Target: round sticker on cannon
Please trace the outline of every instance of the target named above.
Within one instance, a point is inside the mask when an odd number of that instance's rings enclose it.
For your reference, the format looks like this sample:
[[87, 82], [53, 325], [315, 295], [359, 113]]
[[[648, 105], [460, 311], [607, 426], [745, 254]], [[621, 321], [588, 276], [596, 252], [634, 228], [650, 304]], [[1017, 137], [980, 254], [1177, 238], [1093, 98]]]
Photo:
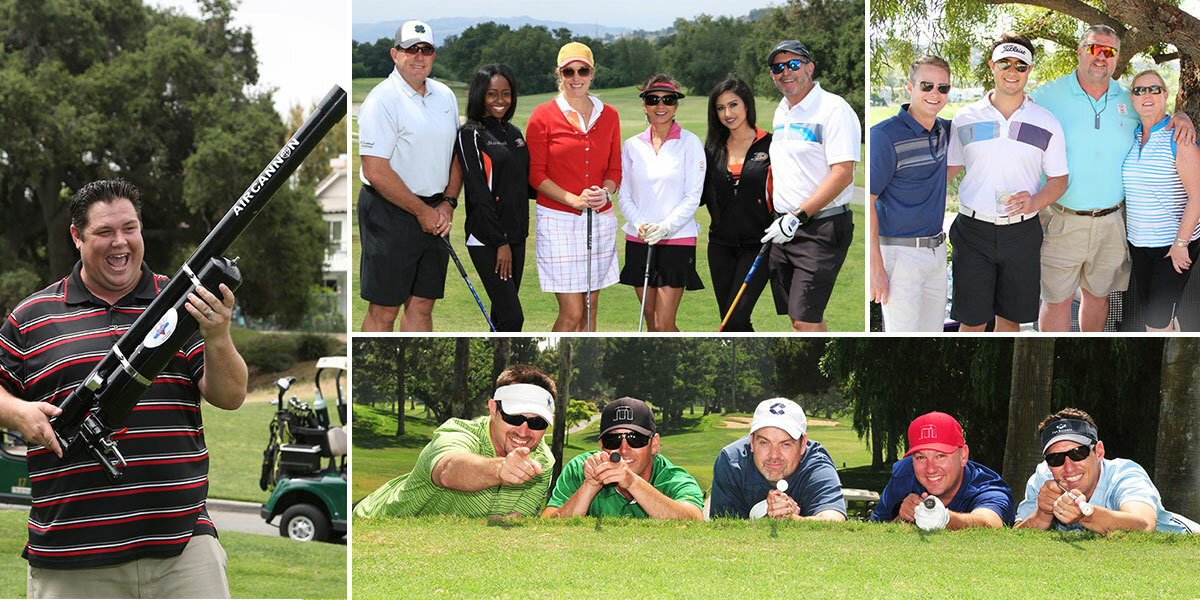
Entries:
[[144, 339], [143, 345], [148, 348], [158, 347], [171, 337], [178, 323], [178, 316], [174, 307], [170, 307]]

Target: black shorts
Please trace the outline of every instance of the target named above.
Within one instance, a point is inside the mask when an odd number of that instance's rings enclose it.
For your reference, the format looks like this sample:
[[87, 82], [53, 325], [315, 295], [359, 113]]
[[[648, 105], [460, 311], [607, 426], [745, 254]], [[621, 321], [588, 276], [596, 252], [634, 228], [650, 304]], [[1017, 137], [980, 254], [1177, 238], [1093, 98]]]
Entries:
[[951, 318], [966, 326], [980, 326], [998, 316], [1017, 323], [1028, 323], [1037, 320], [1039, 308], [1042, 229], [1039, 220], [1035, 218], [1011, 225], [997, 225], [958, 214], [950, 228], [949, 237], [952, 247], [953, 300]]
[[431, 299], [443, 298], [449, 255], [445, 243], [437, 236], [425, 233], [415, 216], [379, 196], [366, 185], [360, 191], [357, 204], [362, 253], [360, 261], [361, 297], [371, 303], [383, 306], [401, 306], [412, 296]]
[[1145, 316], [1145, 325], [1157, 329], [1163, 329], [1170, 325], [1176, 314], [1178, 305], [1200, 252], [1200, 239], [1188, 244], [1188, 254], [1193, 263], [1193, 267], [1178, 273], [1174, 270], [1172, 262], [1166, 255], [1170, 247], [1145, 248], [1129, 245], [1130, 254], [1132, 259], [1132, 277], [1139, 301]]
[[[704, 287], [695, 267], [695, 246], [683, 245], [670, 245], [656, 244], [654, 248], [649, 274], [649, 287], [662, 287], [683, 288], [687, 290], [700, 290]], [[619, 279], [620, 283], [636, 287], [642, 287], [645, 281], [647, 252], [650, 246], [644, 243], [626, 240], [625, 265], [621, 271]]]
[[787, 314], [793, 320], [811, 323], [822, 322], [824, 313], [851, 242], [854, 228], [852, 213], [848, 211], [829, 217], [810, 221], [798, 229], [792, 241], [782, 244], [774, 244], [770, 252], [772, 282], [785, 292], [775, 297], [777, 315]]

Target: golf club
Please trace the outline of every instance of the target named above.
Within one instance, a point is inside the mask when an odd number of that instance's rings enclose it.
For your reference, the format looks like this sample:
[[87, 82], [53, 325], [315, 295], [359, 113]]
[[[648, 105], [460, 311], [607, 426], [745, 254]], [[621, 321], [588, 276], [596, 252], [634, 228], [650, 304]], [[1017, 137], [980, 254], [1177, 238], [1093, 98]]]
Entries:
[[587, 208], [587, 237], [586, 241], [587, 257], [587, 288], [585, 292], [586, 313], [587, 327], [586, 331], [591, 332], [591, 302], [592, 278], [592, 249], [593, 227], [593, 212], [591, 208]]
[[490, 331], [497, 332], [488, 315], [487, 311], [469, 280], [468, 276], [454, 249], [448, 237], [441, 237], [447, 248], [451, 257], [462, 277], [475, 299], [483, 315], [489, 326]]
[[718, 329], [718, 333], [722, 331], [726, 325], [750, 281], [753, 276], [756, 272], [767, 251], [770, 247], [772, 243], [766, 242], [760, 249], [740, 288], [722, 321]]
[[1073, 494], [1070, 490], [1069, 486], [1064, 485], [1062, 482], [1055, 480], [1055, 483], [1064, 491], [1064, 495], [1069, 496], [1074, 503], [1078, 506], [1084, 517], [1090, 516], [1094, 511], [1092, 506], [1083, 496]]
[[648, 286], [650, 274], [651, 257], [654, 249], [654, 245], [649, 245], [647, 251], [647, 252], [641, 307], [641, 311], [639, 314], [639, 325], [638, 329], [639, 333], [642, 332], [646, 301], [649, 291]]

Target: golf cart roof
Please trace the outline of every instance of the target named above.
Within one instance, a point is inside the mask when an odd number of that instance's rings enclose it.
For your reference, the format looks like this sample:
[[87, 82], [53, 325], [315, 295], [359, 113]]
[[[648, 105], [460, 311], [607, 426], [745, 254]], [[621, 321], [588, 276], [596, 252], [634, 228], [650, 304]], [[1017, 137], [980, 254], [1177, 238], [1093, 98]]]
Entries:
[[348, 361], [346, 356], [328, 356], [319, 358], [316, 365], [316, 369], [325, 369], [330, 368], [342, 370], [346, 370]]

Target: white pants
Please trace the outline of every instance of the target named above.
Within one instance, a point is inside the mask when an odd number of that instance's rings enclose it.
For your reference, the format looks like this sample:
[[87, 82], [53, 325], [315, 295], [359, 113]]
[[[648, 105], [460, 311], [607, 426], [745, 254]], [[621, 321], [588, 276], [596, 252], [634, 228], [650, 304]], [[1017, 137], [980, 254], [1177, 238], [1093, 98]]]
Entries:
[[889, 279], [887, 304], [882, 305], [885, 332], [943, 332], [946, 305], [947, 279], [946, 244], [944, 243], [935, 248], [919, 248], [889, 245], [881, 245], [884, 267]]

